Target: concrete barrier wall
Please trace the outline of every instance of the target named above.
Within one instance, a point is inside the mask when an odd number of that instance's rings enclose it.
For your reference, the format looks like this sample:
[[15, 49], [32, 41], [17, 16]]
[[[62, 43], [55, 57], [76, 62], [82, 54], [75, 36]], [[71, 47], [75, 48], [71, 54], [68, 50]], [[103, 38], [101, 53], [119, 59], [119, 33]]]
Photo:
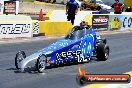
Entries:
[[68, 21], [40, 21], [39, 24], [39, 32], [41, 35], [50, 36], [57, 36], [66, 35], [68, 31], [72, 28], [72, 24]]
[[92, 15], [89, 14], [85, 16], [83, 20], [84, 22], [85, 20], [86, 24], [92, 26], [92, 21], [93, 15], [91, 14]]
[[117, 14], [119, 15], [115, 14], [95, 14], [93, 15], [89, 14], [82, 20], [84, 21], [89, 25], [93, 25], [91, 26], [97, 30], [121, 30], [132, 29], [132, 16], [129, 12], [129, 14], [122, 13], [124, 14]]
[[[31, 37], [35, 35], [39, 35], [39, 34], [47, 36], [59, 36], [66, 35], [69, 30], [73, 27], [70, 21], [62, 20], [47, 20], [43, 21], [31, 20], [31, 18], [29, 17], [19, 16], [15, 16], [16, 18], [13, 20], [11, 19], [15, 17], [13, 16], [9, 16], [3, 15], [4, 16], [0, 16], [1, 19], [3, 19], [3, 20], [0, 20], [0, 38], [7, 38], [24, 37]], [[131, 29], [132, 31], [132, 15], [128, 14], [124, 15], [126, 14], [114, 15], [116, 14], [109, 15], [111, 14], [87, 14], [83, 19], [82, 21], [84, 21], [88, 24], [86, 25], [90, 25], [97, 30], [122, 30]], [[3, 18], [6, 16], [7, 18], [5, 20]], [[18, 18], [20, 20], [14, 20]], [[23, 21], [22, 18], [25, 18]]]
[[32, 21], [31, 17], [30, 16], [22, 15], [16, 15], [10, 14], [8, 15], [0, 15], [0, 20], [9, 21], [22, 21], [20, 20], [24, 21], [28, 20], [26, 21]]
[[45, 16], [44, 15], [44, 20], [50, 20], [50, 17], [53, 11], [54, 10], [49, 10]]
[[29, 17], [31, 16], [15, 15], [1, 15], [0, 18], [1, 18], [0, 23], [0, 38], [10, 38], [25, 37], [32, 37], [37, 35], [38, 36], [40, 34], [47, 36], [55, 36], [66, 35], [66, 34], [72, 27], [72, 26], [71, 22], [67, 21], [62, 21], [64, 20], [58, 21], [57, 20], [51, 21], [50, 20], [44, 21], [33, 20]]
[[[67, 21], [67, 17], [66, 12], [65, 10], [52, 10], [54, 11], [49, 10], [45, 17], [44, 16], [45, 20], [55, 20], [53, 21], [59, 20], [63, 20]], [[78, 11], [78, 12], [75, 16], [74, 26], [79, 25], [80, 25], [81, 21], [89, 14], [92, 14], [92, 11]], [[92, 22], [92, 21], [91, 20], [91, 22]]]
[[109, 29], [112, 30], [116, 29], [121, 30], [132, 29], [132, 15], [110, 15], [109, 18]]
[[[76, 16], [75, 19], [74, 26], [78, 25], [82, 22], [80, 21], [85, 21], [87, 25], [91, 25], [94, 28], [98, 30], [114, 30], [112, 29], [120, 30], [131, 29], [132, 21], [132, 12], [124, 12], [121, 14], [112, 14], [114, 13], [108, 14], [92, 14], [92, 12], [90, 11], [79, 11]], [[66, 16], [67, 17], [65, 13], [65, 10], [55, 10], [53, 11], [48, 11], [50, 12], [46, 15], [46, 19], [49, 20], [64, 20], [66, 21], [67, 20]], [[116, 17], [117, 19], [119, 21], [116, 21]], [[115, 22], [114, 20], [115, 18]]]
[[[87, 25], [89, 25], [93, 27], [94, 28], [99, 31], [102, 30], [106, 30], [104, 31], [111, 30], [121, 30], [132, 29], [132, 15], [130, 15], [130, 13], [126, 15], [123, 15], [126, 13], [124, 13], [119, 15], [111, 14], [112, 15], [108, 14], [87, 14], [82, 21], [85, 21]], [[65, 35], [66, 32], [61, 31], [61, 32], [60, 34], [60, 30], [59, 25], [62, 29], [63, 27], [65, 31], [66, 28], [66, 30], [70, 27], [68, 26], [67, 28], [65, 24], [66, 20], [65, 22], [61, 21], [57, 21], [57, 18], [56, 20], [52, 21], [54, 20], [50, 20], [45, 23], [43, 21], [40, 25], [41, 29], [40, 29], [41, 31], [39, 32], [43, 33], [47, 33], [44, 35], [49, 36], [63, 35], [62, 34]], [[48, 30], [52, 30], [52, 32], [50, 31]], [[60, 25], [61, 23], [61, 27]], [[42, 29], [43, 27], [43, 31]]]

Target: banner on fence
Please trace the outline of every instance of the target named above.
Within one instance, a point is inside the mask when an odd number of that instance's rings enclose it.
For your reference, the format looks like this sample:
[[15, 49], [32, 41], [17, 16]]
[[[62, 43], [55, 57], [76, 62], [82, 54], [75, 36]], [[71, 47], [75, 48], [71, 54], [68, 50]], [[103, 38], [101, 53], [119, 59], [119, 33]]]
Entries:
[[4, 1], [4, 8], [3, 13], [6, 14], [18, 14], [19, 5], [19, 1]]
[[132, 29], [132, 15], [110, 15], [109, 18], [109, 29], [112, 30], [119, 30]]
[[92, 27], [95, 29], [103, 30], [107, 30], [108, 29], [108, 25], [109, 17], [108, 15], [93, 15], [92, 22]]
[[16, 12], [16, 2], [12, 1], [4, 1], [4, 14], [15, 14]]
[[32, 37], [32, 22], [0, 22], [0, 38], [9, 38], [24, 37]]

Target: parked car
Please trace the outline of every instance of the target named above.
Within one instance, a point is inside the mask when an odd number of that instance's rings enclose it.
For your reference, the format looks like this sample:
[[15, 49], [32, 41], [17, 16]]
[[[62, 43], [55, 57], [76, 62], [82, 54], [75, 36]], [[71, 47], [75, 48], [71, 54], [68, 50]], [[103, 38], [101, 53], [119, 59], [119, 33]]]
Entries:
[[111, 8], [112, 10], [111, 6], [106, 5], [103, 1], [99, 0], [96, 0], [96, 2], [88, 0], [85, 0], [82, 4], [82, 9], [86, 9], [95, 10], [101, 10], [99, 9], [108, 10], [110, 13]]

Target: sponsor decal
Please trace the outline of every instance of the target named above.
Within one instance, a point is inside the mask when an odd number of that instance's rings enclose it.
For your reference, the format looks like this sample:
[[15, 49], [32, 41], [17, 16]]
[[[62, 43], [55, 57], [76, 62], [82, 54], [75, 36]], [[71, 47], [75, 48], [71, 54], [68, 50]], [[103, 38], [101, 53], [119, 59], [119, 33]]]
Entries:
[[124, 28], [129, 27], [129, 28], [132, 27], [132, 17], [125, 17], [123, 21], [123, 25], [122, 25]]
[[32, 37], [32, 22], [22, 23], [24, 22], [12, 22], [14, 23], [10, 22], [0, 22], [0, 38], [9, 38], [24, 37]]
[[93, 15], [93, 17], [92, 24], [93, 28], [98, 29], [107, 29], [108, 27], [108, 22], [109, 18], [108, 15]]
[[108, 20], [107, 18], [103, 17], [98, 17], [100, 18], [95, 18], [93, 21], [93, 25], [102, 25], [107, 24]]
[[132, 28], [132, 17], [128, 15], [127, 16], [123, 15], [118, 15], [116, 16], [110, 16], [109, 26], [110, 28], [108, 29], [113, 30], [121, 30], [128, 29]]
[[59, 60], [71, 58], [76, 57], [80, 63], [81, 51], [82, 50], [78, 50], [76, 51], [61, 52], [60, 54], [58, 53], [56, 53], [56, 57], [58, 61]]
[[14, 24], [16, 25], [12, 24], [0, 24], [0, 34], [20, 34], [29, 33], [29, 30], [31, 26], [30, 24]]
[[16, 2], [12, 1], [4, 1], [4, 14], [15, 14], [16, 12]]
[[62, 52], [61, 54], [59, 54], [57, 52], [56, 56], [58, 60], [61, 59], [66, 58], [70, 58], [75, 56], [80, 57], [81, 55], [81, 51], [79, 50], [75, 51]]
[[74, 51], [62, 52], [59, 54], [60, 53], [56, 53], [56, 56], [57, 60], [69, 59], [70, 58], [75, 59], [79, 62], [84, 62], [88, 61], [88, 59], [83, 57], [85, 56], [83, 55], [81, 50], [76, 50], [78, 51]]

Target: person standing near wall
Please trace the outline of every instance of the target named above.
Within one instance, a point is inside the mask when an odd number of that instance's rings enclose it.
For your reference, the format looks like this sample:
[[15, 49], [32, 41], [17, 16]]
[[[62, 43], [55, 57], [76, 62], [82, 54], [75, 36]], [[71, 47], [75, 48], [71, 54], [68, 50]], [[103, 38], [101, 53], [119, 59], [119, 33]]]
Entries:
[[124, 4], [119, 3], [119, 0], [115, 0], [115, 3], [110, 7], [114, 8], [114, 13], [117, 14], [121, 14], [122, 12], [122, 5]]
[[67, 19], [69, 21], [71, 21], [72, 25], [74, 24], [75, 16], [78, 10], [78, 3], [74, 0], [69, 0], [66, 5], [66, 9]]
[[131, 7], [127, 7], [125, 11], [126, 12], [132, 12], [132, 8]]

